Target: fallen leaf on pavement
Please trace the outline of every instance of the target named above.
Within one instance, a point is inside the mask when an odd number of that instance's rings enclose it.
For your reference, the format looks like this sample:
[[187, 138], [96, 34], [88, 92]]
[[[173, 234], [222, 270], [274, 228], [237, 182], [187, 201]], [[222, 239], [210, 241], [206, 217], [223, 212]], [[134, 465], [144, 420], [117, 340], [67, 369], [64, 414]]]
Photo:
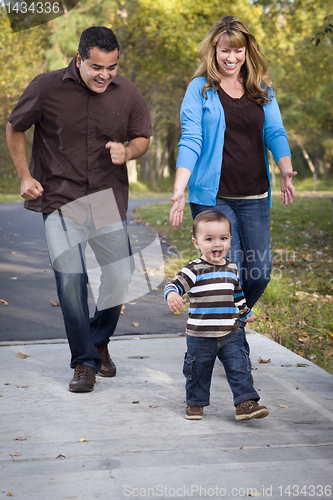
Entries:
[[297, 367], [306, 367], [310, 365], [303, 363], [297, 363]]
[[28, 357], [29, 357], [29, 356], [20, 352], [19, 352], [16, 357], [18, 357], [22, 359], [24, 359]]
[[259, 355], [259, 360], [258, 358], [259, 363], [269, 363], [271, 362], [270, 358], [267, 360], [262, 359]]
[[59, 307], [60, 305], [60, 303], [59, 302], [50, 300], [50, 303], [55, 307]]
[[132, 401], [132, 404], [137, 404], [141, 401]]
[[2, 299], [0, 299], [0, 301], [4, 306], [8, 306], [9, 304], [9, 303]]
[[60, 454], [55, 458], [58, 459], [66, 459], [66, 456], [65, 456], [61, 454]]
[[160, 406], [156, 405], [149, 405], [150, 408], [157, 408]]
[[84, 438], [80, 438], [79, 441], [80, 442], [85, 442], [90, 441]]
[[133, 322], [133, 326], [137, 326], [136, 327], [140, 326], [139, 322], [135, 322], [134, 324]]
[[27, 438], [23, 436], [21, 436], [16, 438], [15, 439], [15, 440], [20, 441], [25, 441]]
[[289, 406], [287, 405], [278, 405], [278, 407], [283, 408], [289, 408]]
[[7, 496], [10, 497], [14, 495], [10, 492], [8, 492]]
[[16, 456], [20, 456], [20, 454], [18, 453], [14, 453], [12, 454], [9, 455], [13, 457]]

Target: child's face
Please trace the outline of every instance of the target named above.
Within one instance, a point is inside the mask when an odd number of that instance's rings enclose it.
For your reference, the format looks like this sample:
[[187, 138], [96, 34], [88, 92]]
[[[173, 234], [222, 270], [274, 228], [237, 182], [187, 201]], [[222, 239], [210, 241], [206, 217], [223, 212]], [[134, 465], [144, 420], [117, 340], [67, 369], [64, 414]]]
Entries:
[[201, 251], [203, 259], [213, 264], [220, 265], [225, 263], [224, 258], [229, 252], [231, 241], [231, 237], [229, 225], [228, 221], [213, 221], [211, 222], [202, 222], [198, 225], [196, 238], [192, 238], [195, 247]]

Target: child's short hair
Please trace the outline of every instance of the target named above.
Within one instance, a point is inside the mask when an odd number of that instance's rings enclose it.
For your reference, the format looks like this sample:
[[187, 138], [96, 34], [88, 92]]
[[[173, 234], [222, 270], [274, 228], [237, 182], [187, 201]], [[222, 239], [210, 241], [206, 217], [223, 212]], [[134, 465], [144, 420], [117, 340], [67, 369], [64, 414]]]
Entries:
[[229, 219], [226, 215], [221, 212], [214, 210], [208, 210], [200, 213], [195, 217], [193, 224], [193, 237], [196, 238], [196, 236], [199, 224], [203, 222], [213, 222], [215, 221], [220, 222], [224, 221], [228, 223], [229, 225], [230, 235], [231, 233], [231, 223]]

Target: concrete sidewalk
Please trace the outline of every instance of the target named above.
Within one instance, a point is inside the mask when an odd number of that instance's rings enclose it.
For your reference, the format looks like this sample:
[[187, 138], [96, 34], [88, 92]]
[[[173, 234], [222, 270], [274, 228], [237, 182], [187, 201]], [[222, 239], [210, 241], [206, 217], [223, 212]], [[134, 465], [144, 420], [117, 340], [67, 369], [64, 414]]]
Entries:
[[[182, 371], [185, 342], [184, 336], [114, 337], [110, 344], [110, 352], [117, 366], [117, 376], [111, 380], [98, 377], [93, 393], [73, 394], [67, 390], [73, 372], [69, 367], [69, 348], [64, 340], [39, 343], [0, 343], [1, 380], [0, 385], [1, 424], [0, 477], [0, 499], [10, 496], [24, 500], [104, 499], [109, 500], [144, 498], [232, 498], [239, 499], [254, 496], [273, 499], [304, 498], [333, 498], [333, 376], [269, 339], [254, 332], [248, 334], [255, 384], [271, 414], [265, 419], [240, 422], [235, 420], [231, 393], [221, 364], [217, 361], [214, 371], [211, 395], [211, 406], [205, 409], [203, 421], [188, 421], [184, 419], [185, 403], [184, 379]], [[271, 363], [258, 363], [259, 356]], [[19, 352], [28, 356], [23, 359], [16, 356]]]

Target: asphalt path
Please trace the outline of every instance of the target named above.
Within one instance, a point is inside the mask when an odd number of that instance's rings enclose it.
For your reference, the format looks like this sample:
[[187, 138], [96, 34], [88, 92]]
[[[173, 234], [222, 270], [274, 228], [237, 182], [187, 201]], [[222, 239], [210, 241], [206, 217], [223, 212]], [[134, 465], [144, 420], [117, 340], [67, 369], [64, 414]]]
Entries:
[[[44, 228], [41, 214], [24, 209], [23, 203], [0, 204], [0, 341], [36, 341], [58, 339], [66, 339], [61, 308], [52, 304], [58, 302], [54, 276], [49, 260], [46, 244]], [[143, 286], [129, 297], [117, 326], [116, 335], [176, 334], [184, 331], [186, 322], [186, 312], [176, 316], [170, 312], [163, 298], [163, 289], [165, 283], [163, 269], [156, 274], [151, 272], [149, 287]], [[133, 211], [140, 205], [163, 200], [142, 200], [129, 200], [128, 223], [129, 233], [133, 251], [136, 257], [136, 265], [145, 254], [149, 261], [149, 254], [146, 250], [157, 244], [164, 257], [168, 254], [168, 243], [161, 235], [157, 235], [151, 227], [136, 223], [133, 217]], [[89, 296], [89, 306], [92, 314], [95, 307], [94, 294], [90, 289]], [[141, 270], [145, 284], [147, 275]]]

